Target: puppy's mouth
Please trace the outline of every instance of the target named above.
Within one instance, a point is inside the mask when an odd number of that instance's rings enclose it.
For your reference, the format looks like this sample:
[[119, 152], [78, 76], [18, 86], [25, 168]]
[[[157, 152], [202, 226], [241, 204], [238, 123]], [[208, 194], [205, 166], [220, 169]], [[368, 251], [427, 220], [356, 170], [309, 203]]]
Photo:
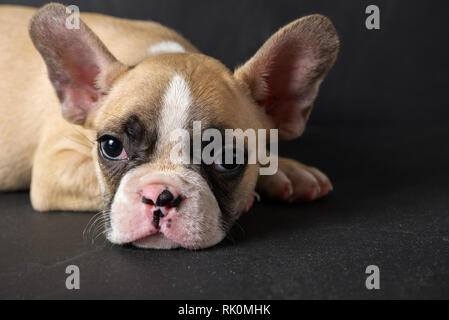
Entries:
[[173, 236], [172, 228], [174, 224], [173, 220], [179, 213], [178, 209], [179, 203], [183, 200], [180, 196], [178, 199], [173, 200], [171, 204], [166, 206], [158, 206], [158, 203], [153, 203], [150, 201], [143, 201], [147, 206], [146, 212], [147, 216], [152, 217], [151, 222], [152, 228], [145, 233], [140, 235], [138, 239], [131, 241], [136, 247], [147, 248], [163, 249], [180, 247], [181, 245], [171, 239]]
[[166, 217], [161, 209], [157, 209], [159, 210], [154, 211], [153, 216], [153, 226], [158, 230], [160, 230], [160, 222], [161, 218]]

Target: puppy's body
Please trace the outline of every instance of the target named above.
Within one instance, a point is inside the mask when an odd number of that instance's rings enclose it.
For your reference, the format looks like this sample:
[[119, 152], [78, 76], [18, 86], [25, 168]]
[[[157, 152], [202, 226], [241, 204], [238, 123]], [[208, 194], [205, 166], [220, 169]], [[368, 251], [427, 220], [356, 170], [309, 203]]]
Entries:
[[[234, 73], [216, 60], [198, 53], [195, 47], [175, 32], [156, 23], [121, 19], [97, 14], [82, 14], [81, 29], [69, 30], [65, 27], [66, 11], [62, 5], [50, 4], [39, 10], [13, 6], [0, 6], [0, 91], [2, 95], [0, 102], [0, 141], [4, 147], [0, 157], [0, 191], [31, 188], [31, 200], [35, 210], [104, 210], [107, 239], [118, 244], [130, 243], [143, 248], [175, 248], [180, 246], [195, 249], [211, 246], [222, 240], [233, 221], [252, 205], [256, 183], [259, 192], [272, 198], [291, 201], [316, 199], [325, 195], [332, 189], [329, 179], [318, 170], [288, 159], [279, 159], [279, 169], [275, 175], [259, 177], [259, 165], [249, 164], [228, 169], [218, 163], [211, 166], [176, 164], [169, 158], [174, 143], [168, 137], [179, 128], [191, 131], [194, 121], [200, 121], [204, 127], [220, 131], [227, 129], [278, 129], [281, 139], [289, 139], [299, 136], [304, 129], [320, 84], [334, 63], [338, 50], [338, 38], [328, 18], [316, 15], [297, 20], [276, 33], [252, 59]], [[122, 151], [115, 159], [105, 154], [105, 150], [119, 145]], [[248, 145], [246, 152], [254, 152]]]

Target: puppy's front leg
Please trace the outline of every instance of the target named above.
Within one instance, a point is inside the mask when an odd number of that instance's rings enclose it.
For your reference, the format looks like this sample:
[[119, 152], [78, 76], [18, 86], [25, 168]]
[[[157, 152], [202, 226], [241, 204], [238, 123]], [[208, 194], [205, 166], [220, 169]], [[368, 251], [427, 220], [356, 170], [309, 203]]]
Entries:
[[317, 199], [325, 196], [334, 189], [328, 177], [318, 169], [304, 165], [294, 160], [285, 158], [279, 158], [279, 170], [274, 176], [260, 176], [258, 181], [257, 188], [258, 192], [267, 197], [273, 199], [293, 202], [302, 200], [309, 201]]
[[34, 161], [31, 186], [31, 199], [34, 209], [38, 211], [54, 211], [58, 210], [79, 211], [97, 211], [101, 209], [102, 204], [100, 188], [96, 177], [94, 165], [90, 151], [92, 146], [87, 138], [78, 136], [55, 138], [51, 137], [43, 141], [37, 149]]

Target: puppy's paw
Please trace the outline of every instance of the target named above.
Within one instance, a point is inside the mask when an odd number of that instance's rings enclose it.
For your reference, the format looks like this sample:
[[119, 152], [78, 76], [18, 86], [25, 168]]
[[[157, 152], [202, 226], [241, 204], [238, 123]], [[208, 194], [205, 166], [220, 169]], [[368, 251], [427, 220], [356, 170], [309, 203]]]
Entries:
[[312, 201], [324, 197], [334, 189], [328, 177], [318, 169], [304, 165], [291, 159], [279, 158], [279, 170], [274, 176], [260, 176], [258, 183], [258, 191], [263, 195], [271, 199], [293, 202], [298, 201]]

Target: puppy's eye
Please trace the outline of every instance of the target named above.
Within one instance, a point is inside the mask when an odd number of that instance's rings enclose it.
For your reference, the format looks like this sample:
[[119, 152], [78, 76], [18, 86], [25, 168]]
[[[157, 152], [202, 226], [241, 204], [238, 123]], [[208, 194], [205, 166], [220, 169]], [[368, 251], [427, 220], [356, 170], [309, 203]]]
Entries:
[[214, 163], [213, 165], [213, 169], [218, 172], [223, 173], [229, 173], [237, 171], [242, 167], [242, 165], [236, 164], [226, 164]]
[[109, 136], [106, 136], [99, 139], [101, 154], [106, 158], [112, 160], [123, 160], [128, 158], [128, 156], [124, 148], [122, 143], [117, 139], [113, 137]]
[[[243, 167], [243, 165], [238, 163], [238, 158], [236, 150], [232, 150], [227, 149], [226, 151], [221, 153], [217, 158], [217, 160], [213, 163], [212, 167], [216, 172], [223, 173], [232, 173], [237, 171]], [[232, 155], [232, 162], [226, 162], [225, 152], [230, 152]]]

